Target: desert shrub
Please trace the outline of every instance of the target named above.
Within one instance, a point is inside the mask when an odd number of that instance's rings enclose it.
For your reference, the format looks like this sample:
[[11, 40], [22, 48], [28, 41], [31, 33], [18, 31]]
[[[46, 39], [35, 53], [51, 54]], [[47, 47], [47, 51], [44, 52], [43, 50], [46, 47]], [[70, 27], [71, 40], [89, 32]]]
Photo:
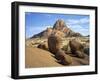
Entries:
[[65, 50], [65, 53], [71, 53], [70, 48], [70, 46], [69, 45], [65, 45], [61, 48], [64, 52]]
[[68, 45], [64, 45], [62, 48], [62, 50], [67, 51], [68, 49]]

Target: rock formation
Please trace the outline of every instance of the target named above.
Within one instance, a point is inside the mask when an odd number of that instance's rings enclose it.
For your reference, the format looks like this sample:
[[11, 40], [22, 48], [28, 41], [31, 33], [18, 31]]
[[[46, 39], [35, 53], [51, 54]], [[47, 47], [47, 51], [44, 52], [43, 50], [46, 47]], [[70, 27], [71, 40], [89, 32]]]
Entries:
[[48, 48], [46, 44], [40, 44], [36, 47], [38, 48], [46, 50], [48, 50]]
[[72, 63], [72, 60], [71, 56], [65, 54], [65, 52], [60, 49], [59, 49], [56, 54], [55, 56], [59, 63], [63, 64], [64, 65], [68, 65]]
[[85, 52], [88, 56], [90, 54], [90, 50], [88, 46], [87, 48], [84, 48], [84, 54]]
[[57, 20], [53, 27], [53, 29], [54, 29], [58, 30], [63, 31], [65, 27], [67, 27], [64, 21], [59, 19], [60, 20]]
[[51, 34], [48, 38], [48, 47], [50, 52], [54, 54], [62, 47], [60, 47], [61, 45], [61, 38], [62, 37], [58, 36], [54, 33], [55, 34]]
[[58, 35], [63, 35], [65, 37], [74, 37], [83, 36], [79, 33], [77, 33], [73, 31], [69, 28], [68, 27], [64, 21], [60, 19], [58, 19], [55, 23], [53, 27], [54, 28], [48, 28], [45, 30], [31, 37], [32, 38], [40, 37], [47, 38], [48, 38], [51, 33], [54, 32], [59, 32], [60, 34]]
[[84, 49], [83, 45], [74, 39], [69, 42], [69, 43], [71, 50], [72, 54], [74, 54], [78, 57], [83, 58], [84, 56]]

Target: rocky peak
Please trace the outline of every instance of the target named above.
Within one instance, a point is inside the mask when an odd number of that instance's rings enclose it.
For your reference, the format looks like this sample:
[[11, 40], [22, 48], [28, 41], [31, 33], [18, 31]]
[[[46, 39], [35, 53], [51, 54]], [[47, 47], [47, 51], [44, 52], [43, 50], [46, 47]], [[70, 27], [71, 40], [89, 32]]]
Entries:
[[64, 21], [60, 19], [58, 19], [55, 23], [53, 27], [53, 29], [60, 30], [61, 30], [66, 27], [67, 27]]
[[47, 27], [46, 32], [52, 32], [52, 28], [48, 28]]
[[66, 24], [63, 20], [59, 19], [55, 22], [55, 23], [52, 29], [52, 26], [51, 28], [47, 28], [47, 29], [33, 36], [32, 38], [39, 37], [43, 37], [47, 38], [49, 35], [53, 33], [58, 35], [62, 37], [73, 37], [71, 36], [77, 37], [75, 36], [79, 37], [77, 36], [83, 36], [79, 33], [77, 33], [73, 31], [69, 28], [68, 28]]

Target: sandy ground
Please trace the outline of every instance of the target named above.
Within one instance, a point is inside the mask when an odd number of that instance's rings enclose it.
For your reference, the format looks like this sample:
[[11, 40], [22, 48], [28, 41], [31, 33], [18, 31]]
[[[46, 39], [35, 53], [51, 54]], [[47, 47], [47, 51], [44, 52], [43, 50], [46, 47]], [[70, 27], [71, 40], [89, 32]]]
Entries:
[[[47, 51], [37, 48], [26, 46], [25, 62], [25, 67], [28, 68], [44, 67], [51, 67], [64, 66], [64, 65], [58, 63], [56, 59], [55, 59], [53, 54], [48, 51]], [[85, 58], [83, 59], [75, 57], [72, 57], [72, 64], [66, 66], [70, 66], [83, 65], [88, 65], [89, 63], [89, 59], [88, 55], [85, 55]]]
[[63, 66], [55, 61], [57, 61], [54, 57], [53, 59], [53, 54], [52, 54], [49, 52], [38, 48], [34, 48], [26, 46], [26, 50], [25, 59], [25, 67], [27, 68], [40, 67], [45, 67], [58, 66]]

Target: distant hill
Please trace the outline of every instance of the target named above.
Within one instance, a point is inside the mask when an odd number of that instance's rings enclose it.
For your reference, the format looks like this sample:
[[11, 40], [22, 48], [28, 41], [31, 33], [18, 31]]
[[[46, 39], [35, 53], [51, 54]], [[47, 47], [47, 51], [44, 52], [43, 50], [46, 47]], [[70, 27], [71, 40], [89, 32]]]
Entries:
[[85, 36], [88, 37], [90, 37], [90, 35]]
[[54, 28], [48, 28], [45, 30], [37, 34], [36, 34], [30, 38], [35, 38], [40, 37], [47, 38], [50, 34], [55, 33], [56, 33], [63, 37], [79, 37], [83, 36], [79, 33], [72, 31], [66, 24], [63, 20], [60, 19], [56, 21], [53, 27]]

